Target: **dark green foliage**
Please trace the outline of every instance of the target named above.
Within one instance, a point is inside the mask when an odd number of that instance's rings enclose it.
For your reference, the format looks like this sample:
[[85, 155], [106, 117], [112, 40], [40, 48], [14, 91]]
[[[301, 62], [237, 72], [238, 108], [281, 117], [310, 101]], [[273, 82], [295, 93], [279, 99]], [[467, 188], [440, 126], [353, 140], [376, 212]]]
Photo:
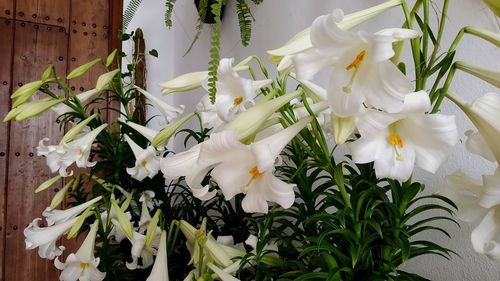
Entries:
[[237, 0], [236, 8], [237, 10], [239, 24], [240, 30], [240, 34], [242, 45], [247, 46], [248, 46], [249, 43], [251, 38], [252, 22], [252, 21], [256, 20], [254, 19], [250, 9], [245, 0]]
[[126, 8], [123, 15], [122, 26], [122, 30], [125, 31], [127, 30], [128, 26], [132, 20], [137, 11], [139, 7], [142, 2], [142, 0], [131, 0], [129, 4]]
[[164, 18], [165, 23], [166, 27], [171, 28], [172, 26], [172, 18], [174, 7], [176, 0], [165, 0], [165, 6], [166, 8]]
[[211, 9], [212, 12], [215, 16], [215, 22], [212, 27], [211, 44], [210, 55], [209, 68], [208, 89], [210, 100], [214, 105], [216, 98], [216, 94], [217, 70], [219, 65], [220, 57], [220, 41], [221, 17], [220, 19], [223, 2], [225, 0], [216, 0], [214, 4], [212, 4]]

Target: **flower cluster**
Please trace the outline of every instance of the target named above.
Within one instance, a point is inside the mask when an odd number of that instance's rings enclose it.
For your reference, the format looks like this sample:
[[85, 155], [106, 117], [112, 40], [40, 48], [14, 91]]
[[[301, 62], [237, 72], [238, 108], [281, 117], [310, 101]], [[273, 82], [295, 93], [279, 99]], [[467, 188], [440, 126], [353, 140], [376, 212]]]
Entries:
[[[51, 172], [59, 174], [39, 185], [35, 192], [40, 192], [64, 179], [64, 184], [42, 214], [47, 226], [42, 228], [38, 217], [24, 231], [26, 249], [38, 249], [39, 256], [51, 260], [61, 272], [60, 281], [99, 281], [113, 277], [118, 270], [128, 270], [137, 279], [150, 269], [147, 281], [188, 280], [268, 280], [278, 277], [310, 279], [359, 280], [374, 276], [389, 280], [408, 274], [395, 269], [413, 256], [436, 253], [447, 256], [451, 251], [432, 242], [413, 241], [412, 236], [428, 229], [441, 229], [427, 224], [435, 220], [414, 218], [427, 210], [448, 210], [451, 201], [441, 195], [417, 197], [424, 187], [411, 179], [416, 166], [434, 174], [446, 160], [448, 151], [459, 139], [455, 116], [438, 113], [441, 102], [447, 97], [459, 106], [480, 132], [468, 132], [467, 149], [491, 161], [500, 160], [500, 151], [495, 143], [499, 138], [500, 98], [492, 92], [469, 104], [449, 90], [455, 71], [460, 69], [499, 87], [498, 72], [461, 62], [452, 63], [456, 44], [439, 60], [438, 56], [443, 24], [431, 55], [420, 44], [429, 44], [429, 29], [414, 31], [412, 23], [420, 1], [410, 13], [404, 0], [391, 0], [362, 11], [346, 15], [339, 9], [317, 18], [308, 29], [301, 32], [280, 48], [268, 51], [271, 61], [277, 64], [277, 75], [273, 80], [259, 58], [251, 56], [236, 64], [233, 58], [220, 59], [216, 82], [212, 72], [202, 71], [182, 75], [160, 85], [163, 95], [203, 88], [210, 93], [209, 85], [216, 84], [217, 94], [214, 103], [207, 93], [190, 113], [184, 106], [175, 106], [119, 77], [119, 70], [108, 70], [116, 51], [105, 60], [97, 59], [75, 69], [65, 78], [57, 77], [50, 66], [39, 80], [21, 87], [13, 95], [13, 108], [4, 120], [23, 120], [53, 109], [70, 129], [56, 145], [47, 144], [49, 139], [39, 141], [36, 154], [44, 156]], [[459, 218], [478, 224], [471, 236], [474, 250], [500, 260], [500, 200], [499, 194], [500, 174], [483, 176], [483, 182], [476, 182], [458, 172], [448, 177], [450, 188], [443, 193], [459, 206]], [[350, 29], [389, 9], [400, 5], [407, 16], [404, 28], [388, 28], [372, 33]], [[120, 119], [104, 122], [99, 113], [89, 112], [85, 104], [108, 89], [121, 104], [122, 110]], [[160, 114], [162, 130], [156, 130], [134, 119], [134, 99], [141, 94]], [[76, 95], [63, 85], [99, 64], [106, 69], [92, 90]], [[405, 42], [410, 40], [415, 62], [415, 80], [408, 77], [399, 58]], [[89, 230], [79, 249], [61, 259], [65, 246], [59, 244], [64, 234], [69, 239]], [[469, 33], [499, 45], [499, 35], [469, 27], [460, 34]], [[185, 134], [185, 151], [171, 152], [170, 139], [177, 139], [180, 133]], [[326, 88], [314, 80], [317, 73], [331, 71]], [[439, 200], [446, 206], [430, 204], [424, 208], [413, 207], [428, 198]], [[340, 159], [334, 152], [338, 146], [345, 146], [350, 154]], [[51, 83], [61, 85], [64, 95], [44, 89]], [[195, 116], [201, 129], [181, 128]], [[26, 102], [41, 88], [48, 98]], [[426, 80], [438, 72], [434, 86], [426, 91]], [[68, 209], [57, 209], [66, 198], [72, 198]], [[258, 76], [251, 65], [256, 63], [261, 70]], [[446, 81], [439, 87], [446, 73]]]

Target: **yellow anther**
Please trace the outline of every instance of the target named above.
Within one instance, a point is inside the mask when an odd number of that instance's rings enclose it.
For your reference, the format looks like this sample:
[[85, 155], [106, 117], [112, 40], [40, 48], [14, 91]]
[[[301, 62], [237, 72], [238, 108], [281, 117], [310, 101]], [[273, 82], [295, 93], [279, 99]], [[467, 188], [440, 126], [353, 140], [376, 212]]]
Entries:
[[142, 168], [143, 167], [146, 167], [147, 163], [146, 159], [145, 161], [144, 159], [141, 163]]
[[248, 183], [244, 186], [240, 188], [241, 192], [245, 194], [247, 193], [250, 188], [252, 183], [262, 175], [263, 174], [259, 171], [257, 166], [253, 166], [249, 171], [249, 172], [251, 175], [252, 176]]
[[391, 124], [389, 127], [390, 134], [387, 139], [388, 143], [392, 146], [395, 152], [396, 158], [398, 160], [403, 160], [403, 156], [401, 152], [401, 149], [405, 146], [404, 141], [399, 135], [397, 132], [397, 128], [396, 128], [395, 124]]
[[346, 68], [346, 70], [350, 70], [353, 68], [359, 68], [364, 59], [366, 55], [366, 51], [364, 49], [363, 51], [359, 52], [355, 58]]
[[351, 93], [352, 87], [352, 85], [360, 67], [366, 55], [366, 51], [364, 50], [357, 54], [355, 58], [345, 69], [348, 71], [354, 68], [355, 69], [349, 81], [348, 85], [344, 86], [342, 89], [346, 94]]
[[240, 105], [243, 101], [243, 97], [241, 96], [238, 97], [233, 100], [234, 107], [235, 106], [236, 106]]
[[398, 146], [399, 148], [403, 148], [404, 146], [404, 142], [400, 137], [399, 135], [395, 134], [391, 134], [388, 138], [389, 143], [393, 146]]
[[85, 270], [89, 265], [88, 263], [80, 263], [80, 265], [79, 265], [81, 270]]

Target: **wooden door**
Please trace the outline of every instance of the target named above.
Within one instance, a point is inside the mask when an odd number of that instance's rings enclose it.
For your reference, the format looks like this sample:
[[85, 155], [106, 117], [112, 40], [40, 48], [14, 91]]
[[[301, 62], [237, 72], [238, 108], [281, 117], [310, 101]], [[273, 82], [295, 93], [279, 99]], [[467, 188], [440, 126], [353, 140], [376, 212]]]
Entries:
[[[121, 19], [122, 1], [112, 0], [0, 0], [0, 116], [3, 118], [10, 108], [10, 95], [23, 84], [38, 79], [48, 64], [54, 64], [57, 75], [62, 75], [77, 66], [97, 57], [104, 57], [115, 48], [119, 48], [118, 31]], [[51, 176], [50, 171], [46, 168], [45, 159], [36, 156], [36, 147], [41, 138], [47, 137], [56, 143], [61, 136], [53, 113], [46, 113], [40, 117], [22, 122], [0, 123], [0, 281], [58, 280], [58, 274], [51, 261], [38, 258], [37, 250], [25, 251], [23, 230], [34, 218], [41, 217], [41, 213], [60, 186], [54, 186], [52, 190], [34, 195], [34, 188]], [[96, 69], [77, 79], [70, 85], [77, 93], [93, 88], [97, 77], [102, 73], [103, 69]], [[107, 112], [107, 118], [113, 118], [115, 113]]]

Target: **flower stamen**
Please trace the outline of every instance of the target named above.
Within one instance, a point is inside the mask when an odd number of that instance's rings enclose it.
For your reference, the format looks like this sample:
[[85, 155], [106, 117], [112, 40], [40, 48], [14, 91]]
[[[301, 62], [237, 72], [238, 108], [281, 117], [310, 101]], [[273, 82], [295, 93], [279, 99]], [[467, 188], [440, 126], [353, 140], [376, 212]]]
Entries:
[[247, 193], [250, 188], [252, 183], [262, 175], [263, 174], [259, 171], [257, 166], [253, 166], [249, 171], [252, 177], [251, 178], [245, 186], [241, 187], [241, 192], [245, 194]]
[[342, 89], [346, 94], [351, 93], [352, 89], [352, 85], [360, 67], [363, 61], [366, 56], [366, 50], [363, 50], [357, 54], [355, 58], [345, 69], [349, 71], [354, 68], [355, 69], [349, 81], [348, 85], [344, 86]]
[[243, 97], [241, 96], [239, 96], [233, 100], [233, 105], [236, 106], [240, 105], [243, 101]]
[[395, 152], [397, 161], [398, 160], [403, 160], [403, 156], [402, 155], [401, 150], [404, 146], [404, 141], [397, 133], [396, 128], [392, 124], [389, 128], [391, 132], [387, 139], [389, 143], [393, 148]]

